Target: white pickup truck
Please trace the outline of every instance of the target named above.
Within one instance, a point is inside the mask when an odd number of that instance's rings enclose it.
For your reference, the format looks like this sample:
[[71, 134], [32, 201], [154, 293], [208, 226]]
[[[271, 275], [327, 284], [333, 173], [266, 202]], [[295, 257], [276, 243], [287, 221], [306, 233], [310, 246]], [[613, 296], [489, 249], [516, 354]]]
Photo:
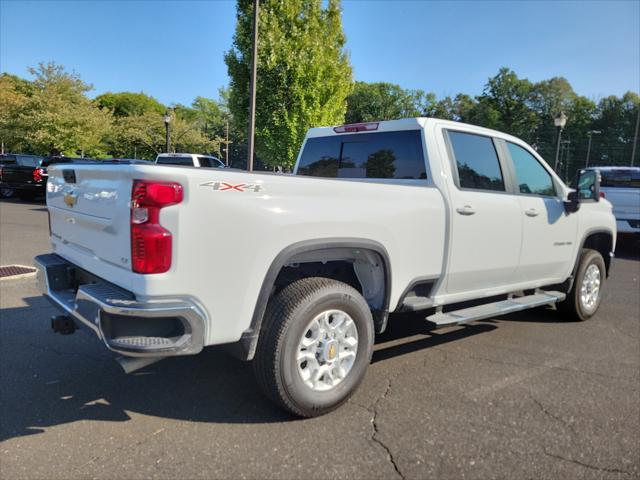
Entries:
[[162, 153], [157, 155], [154, 163], [161, 165], [176, 165], [189, 166], [201, 168], [227, 168], [221, 160], [216, 157], [202, 154], [180, 153]]
[[603, 167], [591, 167], [588, 169], [598, 171], [601, 176], [601, 186], [600, 190], [601, 196], [607, 199], [612, 205], [613, 209], [613, 213], [617, 221], [617, 233], [629, 236], [635, 236], [637, 240], [640, 236], [640, 167], [605, 166]]
[[[328, 412], [347, 400], [362, 380], [372, 354], [375, 333], [384, 331], [390, 312], [423, 310], [434, 327], [445, 327], [529, 308], [559, 304], [568, 319], [588, 319], [598, 310], [615, 246], [616, 222], [609, 202], [600, 198], [598, 172], [582, 171], [577, 190], [568, 189], [534, 150], [517, 138], [484, 128], [431, 118], [419, 118], [310, 129], [292, 175], [259, 174], [236, 171], [153, 165], [57, 165], [48, 172], [47, 199], [53, 253], [35, 257], [41, 291], [65, 313], [52, 319], [53, 330], [70, 334], [81, 324], [92, 330], [109, 349], [122, 355], [121, 363], [127, 372], [170, 356], [196, 354], [206, 346], [226, 344], [241, 358], [253, 361], [258, 382], [270, 399], [297, 416], [313, 416]], [[473, 300], [477, 306], [461, 308], [460, 303]]]

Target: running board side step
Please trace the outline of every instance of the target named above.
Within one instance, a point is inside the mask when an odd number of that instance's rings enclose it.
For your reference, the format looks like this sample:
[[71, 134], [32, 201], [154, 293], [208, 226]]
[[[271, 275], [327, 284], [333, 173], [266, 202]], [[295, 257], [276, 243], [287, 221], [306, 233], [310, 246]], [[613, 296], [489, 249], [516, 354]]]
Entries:
[[413, 312], [428, 309], [433, 306], [433, 301], [430, 297], [416, 296], [411, 296], [404, 299], [402, 306], [402, 311], [408, 311]]
[[434, 323], [439, 326], [450, 326], [484, 319], [546, 305], [551, 305], [564, 300], [566, 296], [564, 293], [556, 291], [539, 291], [534, 294], [520, 297], [513, 297], [505, 300], [449, 312], [438, 312], [427, 317], [427, 320]]

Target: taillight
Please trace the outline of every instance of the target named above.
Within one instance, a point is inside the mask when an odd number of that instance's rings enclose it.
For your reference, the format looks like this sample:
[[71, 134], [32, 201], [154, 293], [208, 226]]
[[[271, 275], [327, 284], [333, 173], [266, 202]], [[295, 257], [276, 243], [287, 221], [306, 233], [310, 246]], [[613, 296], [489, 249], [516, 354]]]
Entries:
[[33, 178], [35, 182], [41, 182], [42, 180], [42, 172], [40, 168], [35, 168], [33, 172]]
[[183, 199], [183, 189], [180, 184], [173, 182], [155, 182], [140, 180], [134, 180], [132, 189], [131, 210], [131, 242], [132, 270], [137, 273], [147, 274], [158, 273], [164, 273], [170, 269], [172, 257], [172, 234], [159, 224], [159, 219], [160, 208], [180, 203]]

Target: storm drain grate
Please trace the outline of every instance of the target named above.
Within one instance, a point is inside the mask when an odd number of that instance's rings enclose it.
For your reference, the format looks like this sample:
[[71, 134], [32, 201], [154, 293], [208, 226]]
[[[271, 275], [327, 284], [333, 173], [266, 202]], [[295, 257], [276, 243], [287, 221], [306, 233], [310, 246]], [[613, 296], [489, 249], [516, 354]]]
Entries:
[[5, 278], [13, 277], [31, 274], [36, 272], [36, 269], [32, 267], [17, 265], [10, 265], [8, 266], [0, 266], [0, 278], [4, 279]]

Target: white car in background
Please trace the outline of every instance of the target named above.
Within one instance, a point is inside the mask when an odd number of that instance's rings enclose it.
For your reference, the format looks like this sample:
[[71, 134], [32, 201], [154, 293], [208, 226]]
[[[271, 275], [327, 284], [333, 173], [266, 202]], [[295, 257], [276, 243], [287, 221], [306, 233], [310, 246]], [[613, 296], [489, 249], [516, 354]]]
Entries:
[[640, 167], [629, 167], [608, 166], [604, 167], [591, 167], [590, 170], [596, 170], [600, 172], [601, 176], [601, 181], [600, 192], [613, 206], [613, 211], [617, 224], [617, 230], [619, 234], [640, 234]]
[[162, 153], [157, 156], [155, 162], [156, 164], [167, 165], [173, 165], [212, 168], [226, 168], [225, 164], [219, 159], [213, 156], [188, 153]]

